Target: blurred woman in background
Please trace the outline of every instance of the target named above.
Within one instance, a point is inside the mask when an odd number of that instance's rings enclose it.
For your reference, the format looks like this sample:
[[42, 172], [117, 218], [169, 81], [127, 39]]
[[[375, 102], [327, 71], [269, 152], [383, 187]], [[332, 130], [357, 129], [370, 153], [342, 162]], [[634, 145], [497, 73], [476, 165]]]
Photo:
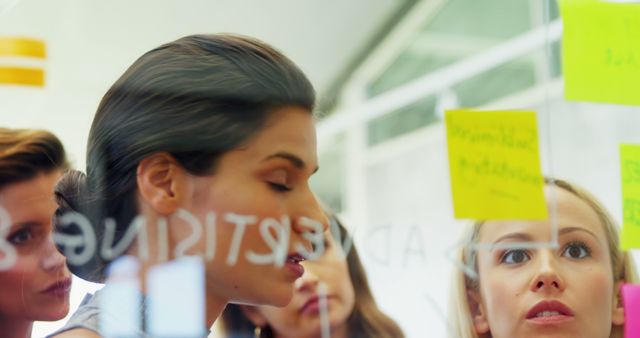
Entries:
[[222, 315], [224, 337], [233, 338], [247, 337], [264, 338], [317, 338], [321, 337], [344, 338], [366, 337], [371, 338], [403, 338], [404, 334], [398, 325], [378, 308], [371, 292], [365, 272], [351, 238], [335, 215], [329, 215], [331, 223], [330, 232], [325, 233], [324, 252], [318, 259], [304, 261], [305, 272], [301, 278], [296, 281], [293, 299], [287, 306], [280, 308], [268, 306], [253, 306], [229, 304]]
[[0, 335], [4, 338], [30, 338], [34, 321], [54, 321], [64, 318], [69, 310], [69, 292], [71, 285], [71, 275], [65, 264], [65, 258], [56, 248], [52, 239], [53, 228], [52, 217], [57, 207], [53, 193], [55, 184], [68, 167], [64, 149], [60, 141], [49, 132], [38, 130], [28, 130], [0, 128]]

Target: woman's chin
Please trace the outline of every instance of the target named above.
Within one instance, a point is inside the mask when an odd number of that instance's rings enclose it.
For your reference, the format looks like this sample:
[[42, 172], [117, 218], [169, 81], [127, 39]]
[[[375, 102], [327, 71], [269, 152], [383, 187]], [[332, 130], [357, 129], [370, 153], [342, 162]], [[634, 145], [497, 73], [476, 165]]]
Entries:
[[44, 312], [46, 313], [41, 313], [36, 317], [39, 317], [35, 320], [42, 321], [55, 321], [60, 320], [66, 317], [69, 311], [69, 306], [68, 301], [66, 304], [58, 306], [57, 308], [49, 309], [51, 310]]
[[250, 293], [237, 293], [228, 299], [228, 303], [256, 306], [266, 306], [283, 307], [289, 304], [293, 296], [293, 286], [279, 286], [277, 287], [268, 287], [260, 289]]

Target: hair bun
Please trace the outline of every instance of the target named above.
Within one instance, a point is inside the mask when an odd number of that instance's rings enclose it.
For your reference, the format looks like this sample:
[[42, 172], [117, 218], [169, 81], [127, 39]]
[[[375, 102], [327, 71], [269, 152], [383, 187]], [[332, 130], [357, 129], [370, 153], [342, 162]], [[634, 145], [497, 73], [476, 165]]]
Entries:
[[[98, 283], [103, 282], [104, 276], [104, 268], [106, 264], [99, 256], [96, 244], [98, 237], [95, 231], [95, 220], [93, 220], [87, 186], [87, 177], [83, 172], [76, 170], [68, 170], [57, 183], [54, 189], [55, 198], [58, 205], [53, 220], [55, 231], [59, 238], [56, 242], [57, 249], [67, 257], [67, 266], [73, 274], [85, 280]], [[86, 218], [92, 229], [89, 233], [80, 225], [84, 222], [72, 222], [63, 224], [65, 214], [76, 213]], [[77, 244], [72, 241], [68, 242], [69, 238], [81, 239], [84, 244]], [[79, 257], [83, 257], [82, 262], [78, 262]], [[84, 256], [84, 252], [88, 252], [88, 256]]]
[[86, 191], [86, 176], [83, 172], [76, 170], [69, 170], [62, 176], [55, 186], [54, 191], [55, 196], [58, 207], [56, 214], [61, 214], [68, 211], [79, 211], [80, 203], [81, 200]]

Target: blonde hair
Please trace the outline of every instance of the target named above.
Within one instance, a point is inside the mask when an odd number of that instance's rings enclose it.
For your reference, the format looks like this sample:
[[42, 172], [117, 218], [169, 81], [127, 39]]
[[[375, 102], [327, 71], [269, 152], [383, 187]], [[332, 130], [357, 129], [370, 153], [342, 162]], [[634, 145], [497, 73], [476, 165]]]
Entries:
[[[619, 242], [618, 231], [615, 221], [601, 203], [592, 195], [583, 189], [571, 183], [560, 179], [546, 178], [544, 183], [566, 190], [588, 204], [596, 213], [603, 224], [609, 249], [612, 267], [612, 274], [615, 282], [624, 281], [628, 283], [639, 283], [632, 256], [628, 252], [624, 252], [619, 249]], [[491, 337], [490, 332], [480, 337], [475, 331], [469, 305], [467, 290], [478, 288], [478, 281], [466, 275], [463, 269], [457, 268], [454, 272], [450, 297], [449, 316], [453, 333], [457, 338], [470, 338]], [[472, 268], [477, 276], [476, 252], [472, 248], [478, 241], [479, 234], [484, 221], [476, 221], [464, 234], [464, 244], [457, 257], [459, 263]], [[611, 331], [610, 338], [623, 338], [623, 326], [613, 326]], [[616, 294], [620, 293], [616, 289]]]

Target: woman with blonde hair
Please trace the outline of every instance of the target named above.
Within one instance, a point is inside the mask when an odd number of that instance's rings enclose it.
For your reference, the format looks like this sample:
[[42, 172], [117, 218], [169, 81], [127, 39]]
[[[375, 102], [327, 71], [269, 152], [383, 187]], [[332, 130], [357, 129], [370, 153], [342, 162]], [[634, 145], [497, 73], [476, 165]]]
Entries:
[[[256, 307], [243, 305], [229, 304], [222, 315], [224, 337], [233, 338], [247, 337], [264, 338], [284, 338], [288, 337], [305, 338], [325, 337], [327, 333], [334, 338], [360, 337], [391, 338], [403, 338], [404, 334], [398, 325], [378, 308], [370, 289], [365, 272], [355, 248], [346, 230], [335, 215], [329, 215], [331, 223], [330, 231], [325, 233], [324, 252], [320, 258], [303, 262], [306, 271], [296, 284], [293, 299], [286, 307], [280, 308], [265, 306]], [[326, 297], [326, 303], [322, 302], [322, 297]], [[322, 316], [326, 316], [324, 324]]]
[[56, 207], [53, 191], [55, 183], [69, 166], [62, 143], [51, 133], [41, 130], [14, 129], [0, 128], [0, 335], [4, 338], [21, 338], [30, 337], [34, 321], [54, 321], [65, 317], [69, 309], [69, 292], [71, 285], [71, 275], [65, 264], [65, 257], [58, 252], [52, 239], [53, 227], [51, 219]]
[[[545, 179], [545, 191], [549, 210], [553, 210], [550, 219], [542, 221], [477, 221], [471, 228], [458, 258], [461, 265], [455, 272], [450, 307], [451, 326], [456, 337], [463, 338], [493, 337], [567, 337], [622, 338], [624, 329], [624, 310], [620, 294], [620, 284], [639, 282], [631, 255], [619, 249], [618, 231], [612, 218], [602, 205], [589, 193], [569, 182], [556, 179]], [[544, 245], [552, 242], [554, 229], [557, 230], [557, 246]]]

